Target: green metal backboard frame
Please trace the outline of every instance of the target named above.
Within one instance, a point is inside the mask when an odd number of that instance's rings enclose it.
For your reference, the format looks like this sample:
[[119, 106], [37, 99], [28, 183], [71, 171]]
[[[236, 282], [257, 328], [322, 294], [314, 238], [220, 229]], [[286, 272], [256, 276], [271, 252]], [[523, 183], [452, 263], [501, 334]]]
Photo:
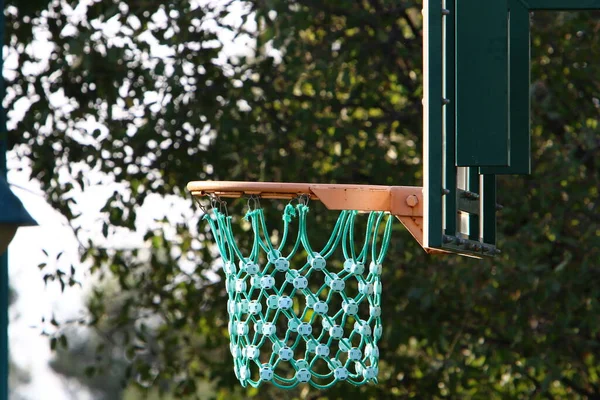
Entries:
[[527, 174], [531, 173], [530, 88], [530, 12], [537, 10], [600, 10], [600, 0], [423, 0], [424, 32], [424, 247], [467, 255], [481, 256], [497, 254], [496, 241], [496, 174]]
[[[496, 244], [496, 196], [495, 192], [496, 182], [494, 175], [480, 176], [478, 167], [464, 168], [457, 166], [456, 146], [458, 114], [456, 104], [457, 95], [456, 30], [456, 0], [424, 0], [423, 14], [424, 20], [424, 156], [424, 207], [423, 240], [425, 248], [475, 256], [493, 255], [497, 253]], [[473, 123], [465, 119], [461, 122], [468, 125]], [[503, 119], [507, 125], [508, 110]], [[491, 92], [489, 100], [494, 100]]]
[[[508, 47], [509, 61], [509, 147], [510, 161], [508, 166], [496, 167], [484, 162], [476, 165], [481, 167], [480, 172], [486, 174], [531, 174], [530, 95], [530, 62], [531, 58], [530, 45], [530, 12], [539, 10], [546, 11], [563, 11], [600, 10], [600, 0], [508, 0], [507, 9], [509, 24]], [[481, 140], [485, 142], [490, 139], [488, 134], [482, 133]]]
[[485, 166], [485, 164], [479, 164], [481, 173], [488, 174], [529, 174], [531, 169], [530, 110], [530, 20], [529, 11], [521, 0], [508, 0], [507, 4], [508, 34], [509, 95], [508, 99], [509, 117], [508, 139], [509, 143], [509, 164], [502, 167]]
[[510, 141], [509, 120], [509, 63], [508, 31], [508, 18], [497, 18], [498, 14], [506, 16], [507, 10], [507, 0], [455, 0], [453, 4], [447, 3], [450, 14], [446, 17], [454, 21], [454, 35], [456, 62], [455, 114], [456, 118], [456, 166], [510, 166], [509, 145]]

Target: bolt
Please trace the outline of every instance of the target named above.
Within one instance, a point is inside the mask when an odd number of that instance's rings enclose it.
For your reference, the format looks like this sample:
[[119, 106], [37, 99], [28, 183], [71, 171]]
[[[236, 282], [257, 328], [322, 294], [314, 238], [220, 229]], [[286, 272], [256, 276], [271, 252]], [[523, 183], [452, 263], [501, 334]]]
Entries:
[[446, 105], [450, 104], [450, 100], [446, 98], [443, 98], [442, 100], [442, 104], [445, 105]]
[[442, 195], [446, 195], [450, 194], [451, 191], [448, 189], [444, 189], [446, 188], [442, 189]]
[[497, 203], [496, 206], [496, 211], [500, 211], [503, 210], [504, 206], [501, 206], [503, 205]]
[[485, 253], [489, 253], [493, 256], [496, 255], [501, 254], [501, 251], [492, 246], [483, 246], [483, 252]]
[[414, 207], [418, 205], [419, 201], [417, 196], [414, 195], [410, 195], [406, 198], [406, 202], [409, 207]]
[[480, 195], [476, 193], [468, 191], [464, 191], [463, 193], [463, 197], [470, 200], [478, 200], [480, 197]]
[[450, 10], [446, 9], [442, 9], [442, 15], [446, 16], [450, 14]]
[[480, 250], [480, 245], [476, 243], [471, 241], [466, 244], [465, 247], [467, 250], [476, 251], [476, 252]]

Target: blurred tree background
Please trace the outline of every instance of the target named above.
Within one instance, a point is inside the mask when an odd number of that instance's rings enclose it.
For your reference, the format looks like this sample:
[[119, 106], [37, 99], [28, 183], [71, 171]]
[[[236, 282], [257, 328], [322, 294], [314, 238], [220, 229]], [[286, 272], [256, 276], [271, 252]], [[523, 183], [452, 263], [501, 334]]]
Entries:
[[[8, 63], [5, 68], [10, 149], [31, 166], [31, 178], [40, 181], [48, 201], [68, 219], [81, 243], [81, 265], [89, 265], [97, 283], [86, 301], [87, 316], [79, 321], [54, 321], [59, 327], [49, 340], [57, 355], [51, 365], [61, 374], [77, 378], [101, 399], [176, 398], [226, 399], [259, 398], [342, 399], [352, 395], [367, 399], [410, 398], [552, 399], [600, 398], [600, 215], [598, 211], [600, 179], [600, 13], [536, 13], [533, 17], [533, 175], [499, 179], [501, 257], [482, 261], [453, 257], [427, 256], [397, 223], [384, 273], [380, 384], [357, 388], [344, 384], [320, 393], [305, 387], [284, 394], [267, 385], [258, 390], [240, 388], [235, 378], [228, 347], [226, 293], [207, 231], [184, 187], [189, 180], [256, 180], [421, 185], [421, 101], [422, 93], [420, 0], [252, 0], [248, 1], [134, 0], [45, 1], [13, 0], [6, 6]], [[110, 241], [119, 233], [136, 230], [136, 214], [152, 193], [179, 204], [180, 218], [168, 219], [157, 209], [158, 221], [144, 233], [146, 247], [131, 249]], [[75, 195], [98, 183], [116, 188], [105, 204], [100, 227], [83, 225]], [[66, 287], [76, 284], [69, 269], [49, 272], [47, 278]], [[336, 214], [317, 208], [311, 214], [321, 227], [332, 227]], [[282, 211], [275, 202], [266, 207], [268, 220], [277, 225]], [[241, 218], [243, 204], [232, 204], [233, 214]], [[105, 237], [92, 241], [90, 231], [97, 228]], [[314, 230], [310, 236], [321, 242], [326, 232]]]

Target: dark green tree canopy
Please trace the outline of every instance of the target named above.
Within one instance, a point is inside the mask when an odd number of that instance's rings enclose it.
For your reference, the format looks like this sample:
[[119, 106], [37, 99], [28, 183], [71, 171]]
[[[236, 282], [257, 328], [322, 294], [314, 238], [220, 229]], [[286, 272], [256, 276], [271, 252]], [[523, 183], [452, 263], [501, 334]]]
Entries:
[[[7, 57], [17, 62], [6, 72], [10, 148], [31, 165], [31, 178], [40, 182], [49, 202], [69, 220], [81, 241], [81, 261], [89, 261], [104, 283], [91, 293], [85, 323], [122, 352], [124, 384], [172, 393], [177, 397], [248, 397], [258, 393], [237, 388], [228, 348], [224, 284], [214, 278], [216, 261], [207, 229], [197, 218], [181, 223], [162, 222], [146, 233], [145, 249], [125, 249], [89, 241], [88, 227], [82, 226], [73, 195], [105, 181], [120, 184], [103, 209], [102, 233], [109, 239], [119, 230], [135, 230], [136, 213], [150, 194], [181, 196], [194, 207], [184, 188], [187, 181], [204, 179], [327, 182], [418, 185], [421, 181], [421, 101], [422, 91], [420, 2], [408, 0], [265, 0], [214, 2], [175, 0], [160, 2], [154, 0], [40, 1], [13, 1], [7, 7]], [[501, 178], [498, 197], [504, 206], [499, 223], [501, 257], [486, 261], [426, 256], [407, 233], [397, 226], [384, 271], [382, 361], [379, 385], [359, 389], [343, 384], [321, 395], [334, 399], [355, 395], [364, 398], [598, 398], [600, 394], [600, 273], [599, 160], [600, 68], [598, 13], [536, 13], [533, 17], [533, 176]], [[332, 226], [336, 214], [317, 208], [311, 213], [320, 226]], [[110, 368], [112, 355], [100, 350], [92, 373]], [[278, 224], [281, 204], [273, 203], [267, 216], [269, 223]], [[232, 37], [242, 43], [233, 54], [221, 51]], [[319, 394], [302, 388], [289, 397], [319, 398]], [[285, 396], [265, 386], [259, 398]], [[236, 218], [243, 216], [242, 203], [230, 206]], [[68, 270], [56, 278], [70, 284]], [[22, 119], [17, 111], [25, 105], [29, 106]], [[328, 232], [314, 232], [317, 242]], [[200, 389], [209, 382], [210, 396]]]

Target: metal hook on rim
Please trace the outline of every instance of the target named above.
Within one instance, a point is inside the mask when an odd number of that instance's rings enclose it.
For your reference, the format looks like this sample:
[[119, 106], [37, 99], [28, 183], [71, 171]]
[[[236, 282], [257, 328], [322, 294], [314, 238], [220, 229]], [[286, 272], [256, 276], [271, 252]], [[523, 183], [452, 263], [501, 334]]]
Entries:
[[260, 201], [260, 197], [257, 195], [256, 195], [253, 194], [248, 197], [247, 207], [248, 206], [249, 211], [253, 211], [261, 208]]
[[214, 209], [218, 210], [221, 214], [223, 214], [228, 217], [228, 213], [227, 202], [221, 199], [218, 195], [214, 194], [210, 195], [212, 209]]
[[300, 194], [298, 197], [299, 204], [301, 204], [305, 206], [308, 206], [310, 199], [310, 195], [308, 194]]
[[219, 197], [214, 194], [210, 194], [212, 195], [209, 195], [211, 206], [211, 208], [216, 209], [219, 203]]
[[288, 203], [290, 205], [296, 200], [297, 200], [299, 205], [307, 206], [309, 202], [310, 198], [310, 194], [306, 194], [303, 193], [299, 194], [295, 197], [291, 198]]
[[294, 205], [292, 204], [295, 200], [299, 200], [300, 195], [295, 196], [297, 197], [291, 197], [288, 202], [288, 205]]

